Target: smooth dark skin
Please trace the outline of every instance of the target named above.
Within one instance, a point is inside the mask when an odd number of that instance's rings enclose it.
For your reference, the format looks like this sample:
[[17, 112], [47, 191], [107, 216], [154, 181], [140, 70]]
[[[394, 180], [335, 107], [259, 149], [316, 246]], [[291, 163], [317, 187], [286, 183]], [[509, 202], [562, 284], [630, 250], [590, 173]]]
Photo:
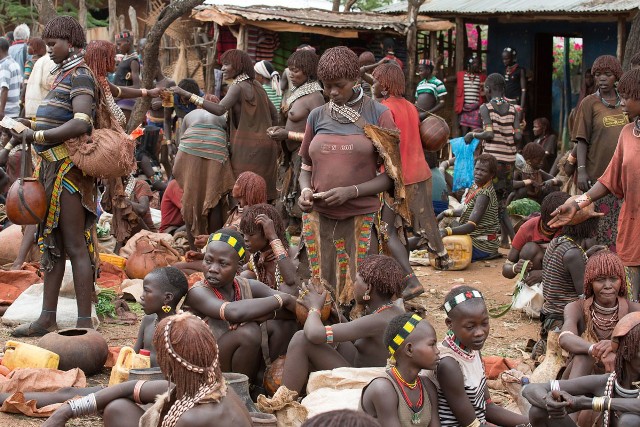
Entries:
[[[211, 101], [205, 100], [202, 108], [211, 113], [218, 116], [222, 116], [228, 111], [232, 109], [235, 122], [234, 124], [237, 128], [241, 112], [242, 104], [242, 100], [253, 101], [254, 97], [254, 87], [250, 79], [237, 84], [231, 85], [223, 99], [217, 103]], [[235, 70], [231, 64], [223, 61], [222, 70], [224, 79], [233, 79], [242, 73], [238, 70]], [[278, 114], [273, 103], [269, 102], [269, 106], [272, 124], [277, 124], [279, 120]], [[175, 93], [182, 97], [189, 99], [192, 94], [177, 86], [169, 88]]]
[[[395, 305], [376, 314], [366, 315], [350, 322], [333, 324], [334, 343], [340, 343], [337, 349], [326, 343], [326, 331], [318, 313], [310, 311], [304, 326], [304, 330], [296, 333], [290, 342], [285, 363], [282, 384], [291, 390], [302, 393], [311, 371], [333, 369], [339, 367], [360, 367], [385, 366], [388, 354], [386, 347], [382, 342], [385, 329], [391, 319], [405, 311], [402, 307]], [[354, 294], [357, 304], [366, 305], [365, 314], [374, 312], [378, 308], [391, 302], [392, 295], [381, 294], [377, 289], [363, 281], [362, 277], [358, 274], [354, 283]], [[303, 286], [303, 291], [309, 291], [299, 302], [307, 308], [314, 308], [321, 310], [325, 302], [327, 290], [320, 294], [311, 287]], [[362, 298], [368, 290], [371, 299], [366, 301]]]
[[[36, 323], [43, 328], [50, 328], [56, 326], [56, 317], [57, 303], [65, 267], [64, 258], [68, 256], [73, 267], [74, 288], [76, 293], [79, 317], [75, 326], [83, 328], [92, 328], [91, 311], [91, 299], [93, 292], [93, 272], [88, 249], [84, 238], [85, 210], [81, 203], [80, 194], [72, 194], [63, 190], [60, 197], [59, 231], [55, 245], [60, 251], [61, 257], [55, 264], [52, 271], [45, 273], [44, 278], [44, 294], [42, 312]], [[46, 141], [43, 145], [53, 145], [81, 135], [90, 131], [89, 124], [81, 120], [73, 119], [62, 125], [44, 132]], [[51, 52], [50, 56], [57, 65], [72, 54], [68, 50], [72, 47], [68, 41], [60, 39], [44, 39]], [[83, 94], [74, 97], [72, 101], [73, 113], [83, 113], [92, 116], [93, 97], [89, 95]], [[28, 143], [33, 142], [34, 131], [29, 128], [24, 131]], [[21, 140], [23, 134], [18, 134], [12, 131], [14, 138]], [[30, 126], [29, 120], [19, 119], [24, 124]]]
[[[155, 172], [152, 165], [151, 160], [146, 154], [144, 154], [138, 164], [140, 169], [145, 176], [150, 177], [154, 176]], [[152, 190], [157, 191], [164, 191], [167, 186], [167, 182], [161, 180], [157, 180], [150, 184]], [[156, 157], [161, 153], [161, 146], [159, 140], [154, 150], [156, 153]]]
[[[589, 144], [595, 141], [587, 141], [581, 138], [577, 138], [577, 159], [578, 187], [581, 191], [586, 192], [591, 188], [590, 181], [593, 185], [595, 180], [600, 177], [590, 177], [585, 166], [587, 162]], [[616, 87], [615, 89], [616, 78], [611, 71], [602, 72], [595, 72], [594, 77], [602, 98], [610, 104], [615, 105], [617, 98]]]
[[[343, 105], [347, 102], [358, 97], [352, 89], [356, 82], [345, 78], [334, 80], [323, 81], [325, 94], [338, 105]], [[385, 172], [364, 183], [357, 183], [359, 197], [376, 195], [388, 189], [393, 185], [393, 181]], [[339, 187], [326, 191], [321, 194], [321, 198], [330, 206], [339, 206], [351, 199], [356, 198], [356, 190], [353, 184], [346, 187]], [[312, 212], [314, 200], [312, 192], [306, 191], [300, 194], [298, 201], [298, 205], [303, 212]], [[300, 189], [312, 188], [310, 171], [301, 170], [299, 179]]]
[[[181, 126], [181, 135], [184, 135], [186, 130], [190, 127], [196, 124], [204, 124], [217, 125], [226, 129], [226, 121], [223, 117], [217, 116], [201, 109], [197, 109], [190, 112], [182, 119]], [[207, 233], [212, 233], [222, 227], [223, 223], [223, 205], [220, 201], [214, 208], [209, 210], [208, 217], [208, 228]], [[196, 251], [195, 236], [192, 235], [191, 224], [186, 224], [187, 239], [191, 250]], [[177, 152], [175, 165], [181, 166], [178, 161], [181, 157], [190, 155], [180, 151]], [[203, 185], [211, 185], [214, 183], [203, 183]], [[176, 170], [179, 176], [180, 171]]]
[[[315, 108], [325, 103], [323, 94], [319, 91], [312, 94], [297, 99], [290, 108], [287, 114], [286, 123], [284, 127], [280, 126], [274, 126], [266, 130], [272, 139], [278, 141], [285, 141], [288, 137], [288, 131], [305, 133], [306, 121], [311, 111]], [[289, 67], [289, 79], [292, 85], [296, 87], [300, 87], [308, 81], [308, 76], [305, 75], [303, 71], [295, 67]], [[301, 144], [298, 141], [298, 147]]]
[[[181, 298], [175, 298], [174, 294], [170, 292], [163, 292], [162, 287], [162, 282], [166, 279], [159, 274], [155, 274], [152, 272], [145, 277], [143, 283], [143, 293], [141, 294], [140, 303], [145, 313], [138, 332], [137, 340], [134, 346], [135, 353], [139, 353], [139, 349], [145, 349], [151, 351], [151, 367], [158, 366], [156, 358], [156, 351], [152, 343], [155, 330], [158, 323], [165, 318], [176, 314], [176, 308]], [[168, 313], [161, 309], [164, 306], [169, 306], [171, 309]]]
[[[522, 391], [523, 396], [532, 404], [529, 414], [531, 424], [535, 427], [575, 427], [576, 423], [571, 419], [569, 414], [584, 410], [592, 410], [592, 397], [604, 395], [609, 374], [602, 375], [591, 375], [559, 382], [561, 392], [550, 392], [550, 383], [528, 384]], [[612, 427], [633, 427], [640, 424], [640, 399], [634, 399], [614, 397], [611, 401], [611, 410], [616, 412], [620, 417], [610, 417]], [[633, 389], [632, 382], [640, 381], [640, 349], [631, 362], [624, 361], [622, 386], [629, 389]]]
[[[424, 120], [430, 113], [434, 114], [438, 111], [443, 108], [445, 104], [445, 100], [443, 99], [438, 100], [433, 94], [427, 93], [422, 93], [418, 95], [415, 103], [418, 110], [420, 121]], [[423, 65], [419, 65], [418, 68], [419, 76], [421, 80], [428, 79], [433, 75], [433, 68]]]
[[513, 174], [513, 187], [514, 191], [510, 195], [507, 201], [507, 205], [512, 201], [529, 197], [541, 203], [543, 198], [543, 191], [551, 191], [551, 188], [555, 186], [555, 177], [541, 169], [545, 157], [541, 158], [528, 160], [529, 165], [542, 177], [542, 186], [540, 186], [535, 182], [525, 183], [523, 173], [518, 169], [515, 170]]
[[[212, 419], [225, 420], [225, 425], [231, 425], [241, 427], [252, 427], [252, 421], [244, 404], [231, 388], [228, 388], [226, 396], [218, 403], [207, 403], [198, 405], [186, 411], [177, 421], [176, 427], [210, 427]], [[103, 420], [105, 427], [138, 427], [140, 417], [144, 414], [144, 409], [133, 402], [133, 393], [136, 381], [130, 381], [102, 389], [95, 393], [98, 410], [103, 410]], [[140, 401], [146, 404], [155, 402], [157, 396], [166, 392], [170, 384], [166, 380], [145, 382], [140, 391]], [[63, 405], [41, 426], [46, 427], [63, 427], [72, 416], [70, 405]], [[54, 393], [45, 393], [49, 395]]]
[[[527, 86], [526, 73], [522, 72], [520, 74], [520, 85], [522, 90], [525, 90], [521, 92], [520, 105], [524, 110], [526, 102], [526, 90]], [[502, 52], [502, 58], [503, 64], [507, 67], [514, 65], [516, 63], [516, 59], [511, 52]]]
[[[273, 290], [261, 282], [249, 280], [253, 298], [234, 301], [234, 290], [233, 281], [239, 266], [240, 259], [236, 251], [225, 242], [214, 241], [209, 244], [203, 261], [205, 266], [205, 279], [222, 294], [226, 301], [232, 301], [225, 307], [225, 318], [231, 325], [230, 330], [218, 338], [221, 367], [224, 372], [236, 372], [243, 373], [253, 380], [259, 367], [261, 332], [258, 323], [267, 319], [273, 319], [274, 312], [283, 311], [295, 313], [295, 298], [291, 295]], [[195, 287], [188, 292], [185, 302], [197, 315], [214, 319], [220, 319], [220, 308], [224, 301], [218, 299], [212, 290], [204, 287]], [[277, 299], [272, 296], [277, 294], [282, 297], [284, 304], [281, 310]]]
[[[473, 223], [478, 224], [485, 214], [490, 202], [489, 198], [484, 195], [477, 195], [475, 205], [468, 222], [457, 227], [452, 228], [452, 235], [465, 235], [474, 231], [476, 227]], [[483, 162], [476, 162], [474, 169], [474, 179], [477, 186], [480, 187], [487, 184], [494, 178], [489, 171], [488, 165]], [[462, 215], [463, 211], [463, 208], [454, 209], [454, 216], [458, 217]], [[438, 223], [444, 217], [444, 211], [437, 216]], [[442, 237], [448, 236], [446, 230], [441, 230], [440, 232]]]
[[[445, 321], [448, 328], [452, 330], [463, 346], [471, 350], [481, 351], [490, 332], [489, 317], [484, 300], [472, 299], [456, 306], [449, 314]], [[460, 425], [465, 426], [470, 424], [476, 417], [473, 407], [465, 393], [464, 384], [464, 378], [458, 362], [449, 356], [441, 359], [436, 372], [439, 384], [446, 384], [442, 391], [451, 409]], [[507, 427], [514, 427], [519, 424], [526, 424], [528, 421], [527, 417], [511, 412], [494, 403], [487, 403], [486, 408], [486, 418], [489, 423]], [[488, 385], [485, 389], [485, 401], [490, 398]]]
[[[437, 338], [434, 328], [424, 319], [415, 328], [395, 353], [396, 367], [402, 378], [411, 383], [415, 381], [422, 369], [435, 370], [439, 362], [439, 351], [437, 347]], [[388, 427], [401, 427], [398, 414], [399, 397], [392, 384], [388, 379], [383, 377], [373, 380], [364, 392], [361, 399], [363, 411], [378, 419], [381, 425]], [[432, 417], [428, 427], [439, 427], [440, 423], [438, 415], [437, 396], [436, 388], [426, 376], [419, 376], [426, 389], [431, 407]], [[419, 391], [416, 387], [413, 391], [409, 389], [408, 394], [411, 401], [416, 402], [419, 397]]]

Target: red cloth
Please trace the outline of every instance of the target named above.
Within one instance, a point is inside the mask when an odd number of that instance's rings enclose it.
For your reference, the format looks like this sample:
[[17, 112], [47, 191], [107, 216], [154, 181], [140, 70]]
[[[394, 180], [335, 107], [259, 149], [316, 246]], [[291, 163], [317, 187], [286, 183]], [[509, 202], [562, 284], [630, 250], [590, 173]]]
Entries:
[[19, 295], [33, 284], [42, 282], [42, 280], [34, 271], [20, 270], [16, 270], [10, 271], [0, 270], [0, 304], [4, 304], [7, 305], [13, 303]]
[[[464, 92], [465, 94], [464, 85], [464, 76], [467, 71], [460, 71], [456, 73], [456, 84], [455, 101], [455, 105], [454, 109], [456, 114], [461, 114], [463, 110], [464, 100]], [[481, 88], [486, 79], [486, 74], [482, 73], [480, 75], [480, 80]], [[479, 96], [478, 102], [482, 102], [482, 100]]]
[[182, 204], [183, 191], [175, 179], [172, 179], [166, 187], [161, 203], [161, 219], [160, 232], [164, 233], [167, 228], [171, 226], [181, 226], [185, 223], [181, 212]]
[[549, 243], [552, 239], [560, 234], [563, 228], [558, 228], [555, 234], [550, 238], [541, 233], [539, 225], [540, 223], [541, 217], [537, 216], [526, 221], [519, 229], [512, 242], [512, 247], [519, 251], [521, 251], [525, 244], [529, 242], [542, 243]]
[[126, 274], [123, 270], [116, 266], [110, 263], [106, 262], [100, 262], [100, 277], [96, 281], [97, 285], [101, 288], [113, 288], [119, 295], [122, 292], [121, 287], [122, 282], [128, 278]]
[[403, 179], [405, 185], [421, 182], [431, 178], [432, 174], [425, 159], [419, 129], [419, 117], [415, 106], [403, 98], [397, 97], [390, 97], [382, 101], [383, 105], [387, 106], [393, 115], [393, 119], [397, 127], [400, 131], [400, 150], [402, 166]]
[[608, 188], [610, 192], [620, 199], [624, 199], [618, 221], [618, 232], [616, 244], [618, 255], [625, 266], [640, 266], [640, 246], [636, 243], [640, 232], [640, 224], [635, 221], [640, 221], [640, 193], [636, 187], [640, 181], [640, 145], [637, 138], [633, 134], [634, 122], [624, 126], [620, 134], [617, 147], [611, 160], [605, 171], [598, 181]]
[[388, 54], [384, 57], [387, 59], [395, 61], [402, 70], [403, 68], [403, 61], [400, 60], [400, 59], [395, 56], [391, 54]]

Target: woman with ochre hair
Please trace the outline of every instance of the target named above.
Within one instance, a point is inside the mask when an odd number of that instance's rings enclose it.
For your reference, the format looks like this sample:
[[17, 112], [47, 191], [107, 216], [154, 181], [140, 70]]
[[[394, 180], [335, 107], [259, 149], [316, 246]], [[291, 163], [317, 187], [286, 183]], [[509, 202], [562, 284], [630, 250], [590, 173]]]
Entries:
[[300, 151], [302, 166], [299, 180], [301, 189], [299, 205], [303, 213], [303, 235], [308, 253], [312, 277], [326, 280], [339, 303], [348, 305], [353, 299], [353, 284], [358, 266], [369, 250], [374, 218], [380, 207], [379, 194], [391, 188], [395, 181], [388, 174], [393, 173], [401, 182], [401, 173], [393, 163], [385, 160], [386, 172], [378, 173], [379, 159], [389, 160], [388, 151], [396, 147], [396, 138], [392, 143], [372, 141], [365, 133], [365, 129], [371, 132], [379, 132], [376, 128], [396, 129], [390, 109], [365, 96], [357, 81], [359, 77], [358, 56], [347, 47], [339, 46], [327, 50], [320, 59], [318, 66], [318, 76], [330, 101], [323, 106], [315, 108], [309, 115]]

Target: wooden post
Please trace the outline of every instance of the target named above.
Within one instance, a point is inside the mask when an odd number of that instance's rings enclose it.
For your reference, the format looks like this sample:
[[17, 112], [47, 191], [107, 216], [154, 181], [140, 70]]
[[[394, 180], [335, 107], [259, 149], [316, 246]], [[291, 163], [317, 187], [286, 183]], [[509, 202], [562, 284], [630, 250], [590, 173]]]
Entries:
[[462, 17], [456, 17], [455, 21], [456, 27], [455, 55], [455, 72], [464, 71], [464, 58], [466, 43], [465, 28], [464, 21]]
[[617, 57], [622, 65], [624, 59], [625, 48], [626, 40], [626, 17], [623, 15], [619, 15], [617, 23]]
[[429, 59], [434, 60], [438, 57], [438, 33], [435, 31], [431, 31], [429, 34]]
[[108, 19], [109, 25], [108, 29], [109, 33], [109, 41], [115, 41], [115, 34], [118, 33], [118, 19], [116, 11], [116, 0], [108, 0], [108, 4], [109, 14]]
[[405, 93], [407, 98], [410, 102], [414, 102], [414, 83], [416, 71], [417, 43], [417, 21], [420, 7], [425, 0], [408, 0], [407, 25], [407, 33], [406, 37], [407, 51], [407, 77], [405, 87]]
[[218, 24], [214, 22], [212, 27], [214, 28], [212, 46], [207, 48], [207, 52], [206, 61], [207, 65], [206, 74], [206, 93], [213, 94], [215, 90], [215, 66], [217, 58], [217, 44], [219, 37], [220, 32]]
[[128, 14], [131, 26], [131, 30], [133, 37], [135, 41], [139, 40], [140, 36], [136, 10], [131, 6], [129, 6], [128, 10]]
[[476, 48], [478, 59], [479, 57], [482, 65], [482, 29], [480, 25], [476, 25], [477, 37], [477, 44]]
[[82, 27], [86, 32], [87, 29], [87, 24], [88, 16], [87, 18], [88, 13], [85, 0], [79, 0], [78, 5], [78, 21]]

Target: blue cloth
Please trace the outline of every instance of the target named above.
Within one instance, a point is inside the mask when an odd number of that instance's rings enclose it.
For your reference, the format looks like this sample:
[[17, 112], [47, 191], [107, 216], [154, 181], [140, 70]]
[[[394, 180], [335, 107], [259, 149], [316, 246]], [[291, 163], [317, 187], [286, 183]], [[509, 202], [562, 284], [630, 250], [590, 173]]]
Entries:
[[474, 153], [480, 141], [477, 139], [473, 139], [470, 144], [466, 144], [463, 137], [461, 137], [450, 140], [452, 151], [455, 157], [455, 163], [453, 179], [453, 192], [463, 189], [470, 188], [474, 182], [473, 169], [474, 171]]
[[477, 247], [473, 247], [472, 252], [472, 262], [485, 259], [495, 255], [494, 253], [489, 253], [476, 248]]
[[436, 216], [447, 209], [448, 209], [448, 202], [436, 201], [435, 200], [431, 202]]

